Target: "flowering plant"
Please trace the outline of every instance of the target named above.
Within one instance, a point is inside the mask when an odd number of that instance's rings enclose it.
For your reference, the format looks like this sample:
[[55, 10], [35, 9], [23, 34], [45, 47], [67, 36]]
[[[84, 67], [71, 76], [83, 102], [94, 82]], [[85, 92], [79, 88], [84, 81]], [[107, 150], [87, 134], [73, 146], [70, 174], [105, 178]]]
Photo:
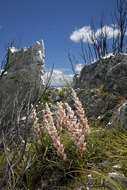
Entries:
[[[63, 144], [61, 142], [60, 136], [62, 132], [63, 128], [63, 124], [68, 131], [72, 139], [78, 150], [80, 155], [82, 156], [83, 151], [87, 149], [88, 147], [88, 130], [89, 128], [86, 116], [81, 103], [78, 98], [74, 90], [72, 88], [72, 96], [74, 101], [74, 105], [76, 109], [76, 112], [77, 116], [71, 108], [68, 103], [57, 102], [57, 109], [56, 120], [56, 124], [53, 123], [55, 123], [53, 118], [52, 113], [47, 103], [44, 111], [42, 116], [43, 120], [43, 127], [44, 127], [51, 138], [54, 146], [57, 150], [57, 154], [59, 155], [61, 159], [65, 161], [67, 157], [65, 152]], [[34, 116], [35, 120], [34, 123], [34, 127], [35, 131], [39, 138], [40, 138], [40, 132], [39, 127], [37, 122], [38, 120], [34, 110]]]

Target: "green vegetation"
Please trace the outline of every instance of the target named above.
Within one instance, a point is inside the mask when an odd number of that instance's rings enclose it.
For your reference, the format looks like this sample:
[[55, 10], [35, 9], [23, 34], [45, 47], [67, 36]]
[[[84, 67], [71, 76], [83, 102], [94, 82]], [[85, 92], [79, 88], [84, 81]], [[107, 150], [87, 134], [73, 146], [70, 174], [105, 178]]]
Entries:
[[69, 87], [70, 86], [66, 87], [62, 87], [62, 88], [58, 93], [58, 94], [61, 98], [65, 98], [66, 97], [66, 93]]
[[[1, 190], [15, 189], [22, 190], [31, 189], [29, 190], [44, 189], [52, 189], [59, 186], [61, 190], [64, 189], [77, 189], [81, 187], [85, 190], [88, 186], [92, 190], [101, 190], [110, 189], [108, 184], [112, 184], [117, 190], [125, 190], [126, 187], [111, 178], [108, 177], [108, 173], [117, 172], [127, 177], [127, 130], [109, 129], [103, 126], [87, 126], [87, 120], [83, 120], [85, 117], [82, 107], [74, 91], [72, 89], [72, 93], [77, 111], [78, 121], [68, 104], [57, 103], [58, 113], [57, 117], [52, 115], [47, 103], [43, 115], [43, 121], [39, 124], [35, 109], [33, 107], [33, 113], [34, 123], [33, 128], [36, 134], [32, 140], [27, 140], [24, 153], [22, 149], [17, 151], [11, 146], [7, 146], [4, 140], [4, 150], [0, 152], [0, 184]], [[91, 128], [87, 138], [87, 132], [82, 136], [84, 121], [86, 125], [86, 129]], [[8, 186], [4, 185], [6, 181], [5, 170], [8, 170]], [[68, 127], [71, 123], [75, 129], [74, 132]], [[65, 120], [61, 124], [61, 116], [65, 116]], [[64, 106], [66, 106], [66, 114], [64, 111]], [[121, 167], [113, 167], [118, 164]], [[77, 134], [78, 135], [78, 141], [76, 141]], [[69, 125], [65, 121], [70, 122]], [[75, 123], [78, 127], [76, 128]], [[19, 162], [19, 158], [21, 158]]]
[[[104, 189], [104, 182], [107, 178], [106, 177], [109, 172], [114, 172], [118, 171], [126, 176], [127, 176], [127, 132], [122, 133], [118, 131], [110, 131], [103, 128], [96, 129], [94, 127], [89, 135], [88, 144], [88, 150], [84, 151], [83, 155], [81, 158], [76, 151], [76, 148], [66, 129], [61, 135], [62, 142], [64, 145], [65, 152], [67, 155], [67, 161], [65, 162], [62, 161], [57, 154], [56, 150], [52, 144], [51, 138], [49, 136], [45, 131], [46, 130], [41, 130], [43, 142], [39, 141], [38, 136], [32, 144], [28, 143], [22, 162], [14, 168], [14, 173], [15, 179], [18, 183], [18, 189], [23, 189], [24, 186], [32, 190], [36, 189], [40, 184], [44, 179], [46, 183], [54, 185], [71, 187], [72, 189], [80, 185], [84, 186], [84, 190], [87, 187], [84, 185], [89, 183], [92, 189]], [[0, 169], [0, 176], [2, 176], [2, 172], [5, 165], [5, 156], [1, 151], [0, 156], [0, 166], [2, 166]], [[23, 168], [29, 161], [29, 166], [24, 172], [24, 176], [20, 176], [22, 173]], [[9, 158], [11, 157], [13, 150], [8, 150]], [[119, 169], [112, 167], [117, 164], [121, 166]], [[121, 187], [122, 190], [126, 188]]]

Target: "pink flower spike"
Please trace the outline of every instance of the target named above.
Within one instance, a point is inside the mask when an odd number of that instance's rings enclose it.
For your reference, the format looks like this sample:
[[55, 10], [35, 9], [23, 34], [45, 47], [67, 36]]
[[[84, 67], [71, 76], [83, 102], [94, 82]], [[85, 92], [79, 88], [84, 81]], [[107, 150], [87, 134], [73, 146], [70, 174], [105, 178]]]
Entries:
[[88, 144], [88, 132], [89, 128], [87, 118], [86, 118], [84, 110], [81, 103], [74, 90], [75, 89], [72, 89], [72, 93], [73, 99], [75, 103], [75, 106], [77, 110], [77, 114], [79, 117], [80, 126], [82, 130], [82, 134], [86, 135], [85, 136], [86, 144]]
[[57, 102], [57, 109], [58, 107], [57, 116], [57, 128], [60, 133], [62, 132], [62, 125], [64, 118], [66, 114], [65, 115], [65, 110], [63, 108], [63, 103], [61, 102]]
[[63, 146], [60, 141], [60, 137], [58, 135], [56, 127], [55, 127], [53, 119], [52, 114], [48, 105], [47, 103], [46, 106], [46, 112], [42, 114], [44, 115], [42, 115], [44, 122], [44, 126], [46, 129], [52, 140], [54, 145], [57, 150], [58, 155], [65, 161], [66, 157], [66, 153], [65, 155]]
[[82, 131], [83, 130], [79, 129], [79, 124], [76, 118], [76, 116], [75, 116], [73, 111], [70, 106], [66, 103], [65, 104], [68, 114], [65, 119], [65, 123], [72, 138], [80, 153], [81, 156], [82, 154], [83, 149], [83, 145], [85, 142], [85, 137], [86, 136], [82, 135]]
[[33, 107], [32, 113], [34, 120], [34, 130], [37, 136], [42, 140], [42, 139], [39, 123], [38, 125], [38, 120], [36, 112], [36, 111]]

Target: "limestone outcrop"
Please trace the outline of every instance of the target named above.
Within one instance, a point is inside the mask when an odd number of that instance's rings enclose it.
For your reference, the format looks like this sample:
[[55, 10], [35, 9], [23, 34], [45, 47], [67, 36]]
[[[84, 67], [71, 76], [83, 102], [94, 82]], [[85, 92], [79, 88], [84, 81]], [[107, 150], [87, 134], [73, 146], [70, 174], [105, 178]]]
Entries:
[[[127, 54], [122, 53], [117, 55], [102, 59], [93, 63], [89, 65], [84, 66], [79, 76], [74, 77], [73, 88], [76, 90], [79, 97], [86, 111], [86, 114], [89, 120], [95, 124], [95, 123], [99, 124], [103, 121], [106, 125], [111, 124], [111, 121], [114, 114], [119, 108], [122, 104], [126, 102], [127, 98]], [[127, 121], [124, 116], [124, 126], [125, 128], [125, 120]], [[125, 116], [126, 114], [123, 115]]]
[[113, 115], [111, 123], [114, 127], [117, 126], [122, 126], [123, 129], [127, 129], [127, 101], [124, 103], [123, 103]]
[[8, 125], [6, 121], [7, 121], [9, 122], [9, 118], [13, 118], [12, 116], [14, 113], [14, 109], [17, 109], [16, 113], [20, 110], [24, 108], [26, 102], [29, 101], [35, 101], [40, 90], [44, 88], [44, 85], [43, 76], [45, 72], [44, 61], [44, 46], [43, 41], [39, 41], [27, 48], [24, 48], [19, 50], [14, 47], [10, 47], [8, 53], [7, 63], [6, 67], [6, 71], [7, 75], [3, 74], [0, 80], [0, 127]]

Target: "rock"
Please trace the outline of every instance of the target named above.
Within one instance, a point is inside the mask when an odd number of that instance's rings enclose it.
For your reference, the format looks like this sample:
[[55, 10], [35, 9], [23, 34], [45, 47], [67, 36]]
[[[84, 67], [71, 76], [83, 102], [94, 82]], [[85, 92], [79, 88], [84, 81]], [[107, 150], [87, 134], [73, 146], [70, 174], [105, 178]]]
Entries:
[[43, 76], [45, 72], [44, 65], [44, 48], [43, 41], [40, 41], [27, 48], [25, 48], [18, 50], [14, 47], [10, 47], [8, 53], [8, 60], [6, 68], [7, 74], [7, 76], [3, 75], [0, 80], [0, 131], [8, 126], [12, 126], [10, 124], [10, 120], [14, 119], [14, 117], [18, 117], [15, 115], [18, 114], [23, 110], [25, 113], [25, 107], [29, 102], [33, 102], [34, 101], [38, 98], [38, 92], [44, 88], [44, 85]]
[[[79, 76], [76, 75], [74, 78], [72, 87], [76, 90], [81, 102], [82, 102], [84, 108], [89, 121], [93, 123], [94, 124], [101, 124], [103, 123], [107, 125], [110, 121], [114, 113], [115, 113], [123, 99], [127, 100], [127, 54], [122, 54], [122, 53], [114, 56], [96, 61], [94, 63], [84, 66], [84, 67], [81, 71]], [[122, 114], [121, 117], [124, 117], [122, 120], [126, 120], [125, 119], [125, 113], [124, 116]], [[71, 101], [68, 96], [68, 102], [72, 103], [71, 102]]]
[[103, 90], [106, 91], [107, 91], [114, 94], [114, 95], [121, 96], [125, 98], [127, 98], [127, 89], [126, 91], [127, 87], [127, 60], [122, 59], [121, 62], [114, 66], [108, 71], [106, 76], [105, 78], [105, 82]]
[[127, 129], [127, 100], [125, 103], [121, 105], [117, 111], [113, 114], [112, 121], [111, 120], [112, 126], [118, 127], [116, 128], [121, 129], [123, 129], [121, 128], [126, 129]]
[[78, 82], [74, 85], [74, 88], [78, 88], [78, 87], [83, 89], [84, 88], [88, 87], [91, 88], [97, 88], [101, 86], [99, 85], [102, 85], [105, 80], [106, 73], [109, 71], [112, 66], [116, 65], [117, 62], [116, 61], [117, 57], [115, 60], [114, 57], [106, 59], [102, 59], [94, 62], [94, 63], [84, 66], [85, 67], [81, 70], [80, 75], [77, 79], [76, 81]]
[[[43, 84], [43, 76], [45, 72], [44, 63], [44, 48], [43, 41], [39, 41], [41, 42], [37, 42], [31, 46], [27, 48], [25, 48], [18, 50], [16, 48], [12, 47], [9, 48], [8, 59], [7, 68], [8, 76], [16, 73], [16, 75], [23, 73], [23, 75], [26, 75], [23, 78], [27, 77], [26, 80], [26, 81], [40, 89]], [[28, 74], [28, 77], [27, 76]]]
[[[126, 177], [122, 174], [121, 174], [118, 172], [111, 172], [113, 173], [109, 173], [108, 176], [110, 178], [119, 185], [120, 185], [123, 190], [123, 188], [126, 189], [127, 187], [127, 177]], [[118, 188], [113, 185], [113, 184], [108, 181], [109, 182], [105, 182], [105, 185], [112, 189], [113, 190], [117, 190]]]

